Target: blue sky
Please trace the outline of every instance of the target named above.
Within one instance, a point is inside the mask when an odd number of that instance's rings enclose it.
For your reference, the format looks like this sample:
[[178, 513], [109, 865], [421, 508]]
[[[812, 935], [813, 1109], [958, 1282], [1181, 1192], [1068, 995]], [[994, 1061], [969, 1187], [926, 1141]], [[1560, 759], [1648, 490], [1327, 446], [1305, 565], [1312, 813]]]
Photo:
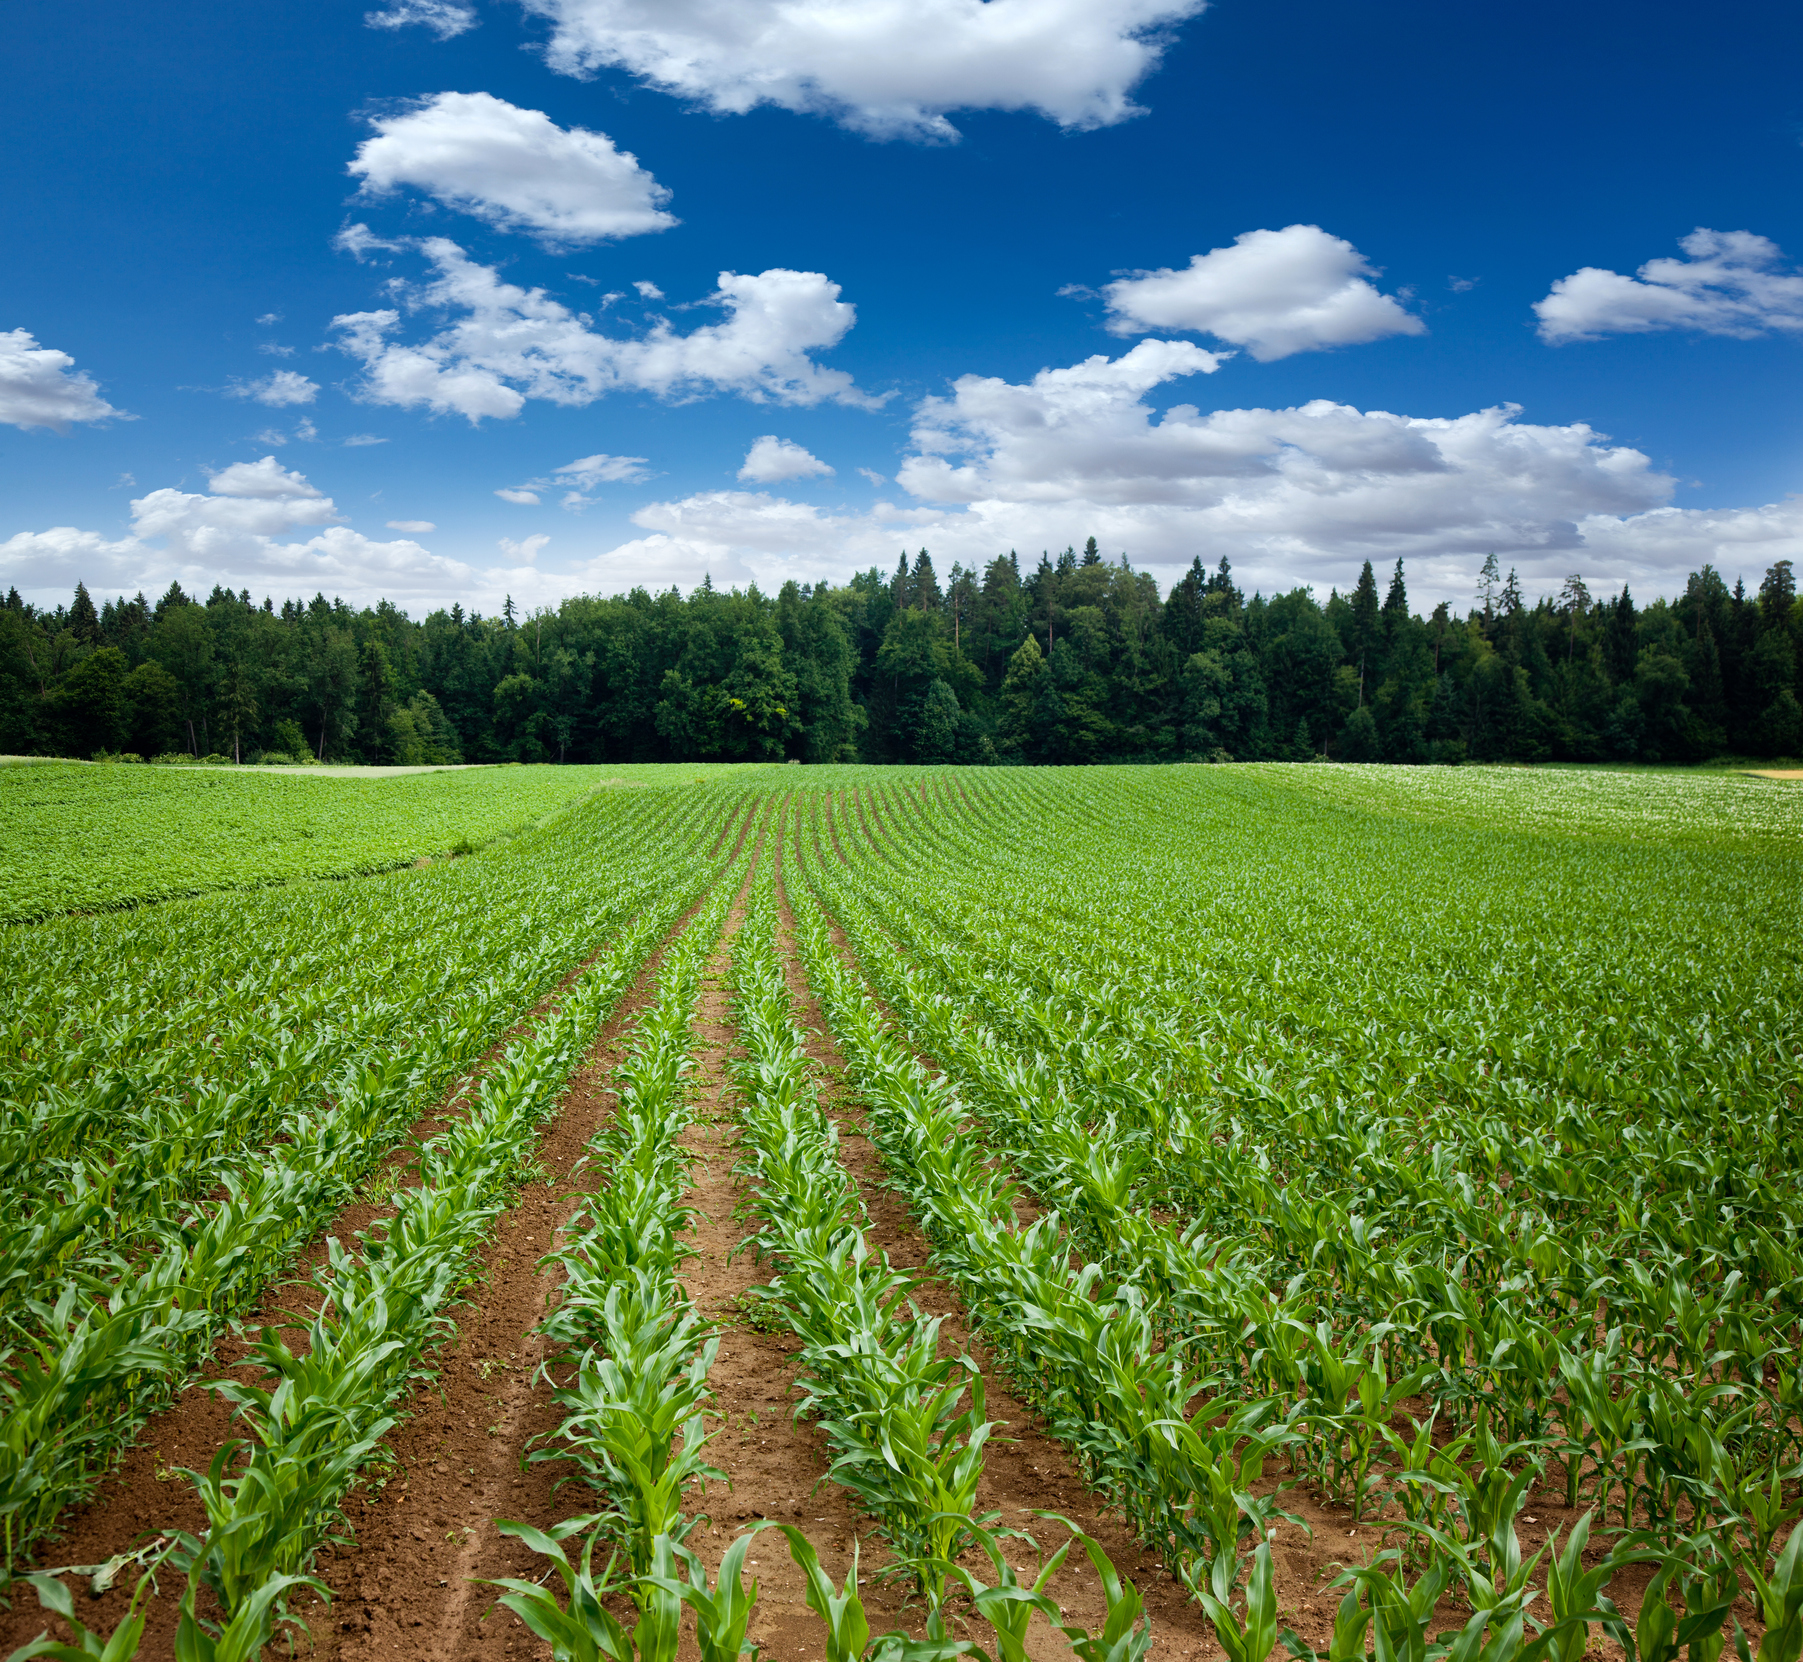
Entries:
[[925, 544], [940, 566], [1097, 539], [1168, 581], [1197, 552], [1264, 588], [1346, 585], [1363, 559], [1406, 559], [1414, 601], [1464, 600], [1489, 548], [1540, 593], [1577, 570], [1593, 586], [1671, 593], [1705, 559], [1753, 584], [1775, 558], [1803, 559], [1798, 368], [1803, 345], [1801, 20], [1793, 7], [1332, 5], [1313, 0], [858, 0], [385, 0], [286, 7], [100, 3], [79, 12], [41, 2], [14, 8], [0, 203], [8, 251], [0, 316], [0, 578], [37, 600], [183, 584], [481, 607], [652, 585], [832, 578]]

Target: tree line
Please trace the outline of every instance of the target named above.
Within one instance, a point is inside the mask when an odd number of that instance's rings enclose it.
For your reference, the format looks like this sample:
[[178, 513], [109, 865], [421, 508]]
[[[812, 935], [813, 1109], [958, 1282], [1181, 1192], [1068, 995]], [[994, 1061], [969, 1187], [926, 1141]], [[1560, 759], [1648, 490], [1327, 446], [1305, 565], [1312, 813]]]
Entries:
[[1383, 590], [1368, 560], [1349, 591], [1243, 596], [1224, 557], [1211, 571], [1199, 557], [1164, 597], [1150, 575], [1101, 556], [1093, 539], [1023, 573], [1015, 553], [940, 578], [927, 551], [838, 585], [785, 583], [777, 594], [714, 588], [571, 599], [529, 615], [437, 610], [418, 623], [388, 601], [362, 610], [322, 596], [276, 603], [217, 588], [202, 602], [175, 585], [153, 604], [141, 594], [96, 605], [83, 585], [66, 607], [34, 608], [12, 590], [0, 612], [0, 753], [381, 763], [707, 760], [1062, 763], [1280, 759], [1424, 762], [1575, 760], [1696, 761], [1727, 753], [1766, 757], [1803, 754], [1803, 611], [1790, 561], [1777, 562], [1752, 594], [1705, 565], [1672, 600], [1592, 595], [1578, 575], [1531, 606], [1490, 556], [1463, 617], [1442, 602], [1426, 617], [1411, 611], [1400, 558]]

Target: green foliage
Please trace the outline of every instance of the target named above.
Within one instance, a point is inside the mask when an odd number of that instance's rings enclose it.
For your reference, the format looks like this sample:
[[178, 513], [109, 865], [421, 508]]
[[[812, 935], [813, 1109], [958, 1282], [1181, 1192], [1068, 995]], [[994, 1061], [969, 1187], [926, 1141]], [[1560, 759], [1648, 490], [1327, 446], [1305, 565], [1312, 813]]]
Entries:
[[476, 848], [570, 806], [607, 777], [592, 769], [451, 772], [381, 778], [331, 777], [48, 766], [0, 769], [0, 921], [312, 877], [341, 877], [389, 869], [454, 847]]
[[154, 608], [142, 597], [39, 611], [16, 599], [0, 608], [0, 751], [88, 757], [104, 751], [309, 755], [325, 761], [649, 762], [663, 760], [937, 763], [1314, 759], [1400, 763], [1483, 761], [1695, 762], [1725, 753], [1796, 757], [1803, 747], [1803, 611], [1787, 560], [1772, 566], [1756, 594], [1729, 588], [1711, 566], [1690, 575], [1683, 594], [1638, 607], [1628, 592], [1596, 598], [1578, 573], [1531, 605], [1490, 555], [1463, 618], [1444, 602], [1427, 618], [1411, 613], [1400, 560], [1382, 599], [1369, 561], [1346, 592], [1242, 594], [1225, 559], [1210, 573], [1199, 556], [1162, 599], [1150, 575], [1072, 549], [1023, 575], [1014, 553], [940, 576], [926, 550], [838, 585], [786, 583], [774, 598], [753, 590], [579, 597], [522, 618], [510, 603], [490, 619], [453, 607], [415, 623], [387, 601], [360, 611], [323, 598], [274, 606], [216, 588], [203, 606], [174, 586]]

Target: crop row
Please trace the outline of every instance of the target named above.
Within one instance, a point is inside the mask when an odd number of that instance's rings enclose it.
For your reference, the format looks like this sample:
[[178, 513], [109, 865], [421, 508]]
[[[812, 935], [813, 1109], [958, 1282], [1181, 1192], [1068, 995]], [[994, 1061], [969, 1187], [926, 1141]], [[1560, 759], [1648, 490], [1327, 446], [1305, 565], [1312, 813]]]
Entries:
[[[472, 1046], [521, 1014], [517, 987], [497, 977], [462, 1021], [424, 1021], [408, 1047], [312, 1083], [313, 1103], [287, 1116], [283, 1139], [212, 1169], [218, 1197], [207, 1196], [187, 1215], [153, 1217], [141, 1231], [141, 1249], [128, 1256], [98, 1250], [90, 1268], [77, 1261], [42, 1297], [21, 1297], [8, 1320], [15, 1338], [0, 1383], [0, 1510], [8, 1565], [71, 1499], [88, 1489], [128, 1442], [136, 1427], [197, 1366], [227, 1322], [250, 1310], [300, 1246], [334, 1213], [418, 1113], [473, 1060]], [[583, 885], [583, 911], [615, 922], [636, 911], [642, 922], [665, 907], [672, 890], [663, 860], [640, 847], [636, 859], [624, 848], [607, 869], [611, 903], [604, 911], [598, 888]], [[699, 855], [719, 834], [722, 806], [695, 799], [664, 832]], [[551, 872], [568, 858], [555, 837], [539, 852], [540, 872]], [[602, 943], [572, 932], [560, 944], [577, 959]], [[33, 1218], [34, 1226], [55, 1227], [47, 1202]]]
[[[1514, 1516], [1565, 1415], [1568, 1484], [1590, 1459], [1599, 1486], [1620, 1475], [1625, 1505], [1675, 1545], [1680, 1523], [1704, 1536], [1660, 1574], [1735, 1588], [1735, 1564], [1759, 1587], [1788, 1581], [1766, 1554], [1797, 1516], [1786, 1460], [1786, 1387], [1768, 1399], [1758, 1386], [1793, 1362], [1783, 1274], [1764, 1300], [1730, 1269], [1701, 1275], [1702, 1310], [1682, 1279], [1664, 1304], [1668, 1319], [1592, 1349], [1568, 1329], [1581, 1305], [1571, 1296], [1566, 1331], [1535, 1331], [1535, 1310], [1570, 1286], [1548, 1262], [1563, 1219], [1535, 1232], [1459, 1192], [1461, 1146], [1438, 1149], [1443, 1206], [1417, 1174], [1406, 1201], [1429, 1227], [1393, 1246], [1358, 1213], [1385, 1184], [1384, 1140], [1367, 1134], [1348, 1158], [1364, 1191], [1341, 1199], [1328, 1183], [1328, 1207], [1294, 1193], [1260, 1149], [1298, 1144], [1295, 1105], [1260, 1122], [1258, 1111], [1283, 1094], [1269, 1079], [1205, 1125], [1216, 1166], [1238, 1166], [1240, 1182], [1216, 1186], [1209, 1223], [1239, 1211], [1238, 1236], [1159, 1222], [1152, 1209], [1189, 1150], [1170, 1134], [1171, 1057], [1145, 1057], [1164, 1088], [1131, 1078], [1147, 998], [1084, 1005], [1082, 956], [1061, 988], [1064, 1032], [994, 967], [1025, 930], [997, 931], [991, 906], [981, 952], [946, 950], [940, 922], [951, 896], [995, 895], [994, 884], [933, 848], [959, 832], [898, 794], [830, 817], [825, 838], [852, 866], [819, 859], [812, 874], [913, 1043], [946, 1066], [949, 1078], [908, 1077], [903, 1049], [878, 1066], [877, 1028], [866, 1027], [863, 1089], [889, 1098], [893, 1126], [937, 1126], [896, 1144], [891, 1167], [914, 1171], [909, 1197], [937, 1221], [936, 1251], [948, 1265], [970, 1258], [970, 1241], [1009, 1226], [992, 1174], [943, 1170], [968, 1112], [1045, 1199], [1067, 1210], [1036, 1225], [1052, 1248], [1016, 1291], [966, 1264], [967, 1291], [1055, 1418], [1063, 1401], [1067, 1435], [1086, 1440], [1095, 1477], [1189, 1575], [1211, 1614], [1228, 1613], [1237, 1577], [1223, 1568], [1227, 1523], [1251, 1539], [1264, 1527], [1250, 1482], [1274, 1450], [1353, 1502], [1399, 1498], [1408, 1526], [1440, 1535], [1429, 1562], [1453, 1567], [1480, 1614], [1509, 1555], [1483, 1544]], [[1400, 1402], [1434, 1387], [1470, 1427], [1449, 1449], [1427, 1432], [1404, 1440], [1391, 1429]], [[1115, 1324], [1149, 1315], [1154, 1333], [1107, 1391], [1087, 1394], [1082, 1358], [1121, 1352]], [[1643, 1241], [1610, 1237], [1614, 1281], [1586, 1280], [1591, 1308], [1630, 1279], [1625, 1306], [1670, 1269], [1632, 1276]], [[1098, 1295], [1054, 1304], [1062, 1253], [1088, 1248]], [[1157, 1393], [1138, 1370], [1163, 1336], [1163, 1437], [1134, 1437]], [[1087, 1339], [1070, 1347], [1025, 1343], [1033, 1306]], [[1714, 1342], [1703, 1371], [1672, 1381], [1670, 1363], [1686, 1358], [1686, 1320]], [[1419, 1285], [1438, 1269], [1438, 1300], [1396, 1298], [1398, 1275]], [[1512, 1273], [1459, 1285], [1488, 1248]], [[1203, 1502], [1211, 1469], [1221, 1508], [1212, 1533]], [[1583, 1405], [1579, 1370], [1601, 1387], [1594, 1417]], [[1035, 945], [1050, 959], [1069, 949], [1039, 929]], [[1723, 1335], [1752, 1338], [1742, 1351], [1720, 1354]], [[1092, 918], [1090, 944], [1121, 932]], [[1459, 1248], [1427, 1262], [1437, 1235]], [[1391, 1491], [1373, 1496], [1380, 1454]], [[893, 941], [939, 978], [898, 959]], [[882, 834], [888, 815], [908, 834]], [[1058, 903], [1074, 912], [1073, 882]], [[1620, 1421], [1616, 1446], [1598, 1443]]]

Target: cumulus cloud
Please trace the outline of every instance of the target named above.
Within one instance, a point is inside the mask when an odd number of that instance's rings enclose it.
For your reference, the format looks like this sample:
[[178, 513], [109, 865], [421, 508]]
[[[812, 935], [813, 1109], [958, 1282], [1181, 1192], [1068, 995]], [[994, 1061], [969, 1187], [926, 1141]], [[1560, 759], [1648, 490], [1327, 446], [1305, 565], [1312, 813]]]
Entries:
[[1222, 358], [1189, 342], [1144, 341], [1114, 361], [1100, 354], [1071, 367], [1042, 370], [1026, 385], [970, 374], [957, 380], [951, 399], [928, 397], [918, 406], [912, 440], [916, 453], [903, 462], [897, 481], [915, 497], [941, 501], [972, 501], [1000, 494], [1014, 500], [1060, 500], [1096, 492], [1120, 500], [1166, 500], [1187, 490], [1194, 467], [1194, 446], [1186, 420], [1194, 408], [1183, 405], [1158, 422], [1142, 395], [1170, 379], [1216, 371]]
[[413, 535], [427, 534], [437, 530], [437, 523], [424, 520], [391, 520], [386, 522], [387, 528]]
[[1280, 230], [1256, 230], [1236, 236], [1234, 245], [1192, 257], [1188, 268], [1134, 273], [1105, 287], [1110, 331], [1123, 335], [1165, 330], [1194, 330], [1244, 347], [1259, 362], [1274, 361], [1300, 352], [1369, 342], [1391, 336], [1425, 334], [1425, 325], [1393, 297], [1382, 293], [1368, 280], [1375, 272], [1365, 257], [1349, 242], [1312, 225], [1295, 224]]
[[1681, 330], [1748, 339], [1774, 332], [1803, 333], [1803, 273], [1784, 267], [1782, 252], [1773, 241], [1746, 231], [1719, 232], [1700, 227], [1680, 241], [1688, 259], [1656, 258], [1639, 267], [1638, 279], [1588, 266], [1554, 282], [1548, 295], [1534, 305], [1540, 337], [1551, 344], [1599, 339], [1606, 335]]
[[[377, 541], [343, 523], [332, 501], [306, 479], [268, 456], [213, 472], [207, 494], [160, 488], [132, 501], [132, 530], [121, 539], [71, 527], [19, 533], [0, 543], [0, 580], [47, 599], [66, 592], [80, 579], [97, 592], [156, 591], [174, 579], [203, 590], [218, 582], [230, 588], [267, 587], [286, 594], [337, 593], [363, 603], [385, 596], [402, 603], [468, 596], [480, 589], [480, 576], [471, 566], [434, 556], [412, 540]], [[279, 540], [295, 530], [315, 532], [300, 543]]]
[[320, 388], [316, 383], [296, 371], [278, 370], [256, 381], [236, 383], [227, 389], [229, 396], [250, 399], [270, 407], [283, 407], [313, 403]]
[[648, 301], [657, 301], [665, 298], [664, 292], [654, 283], [648, 280], [638, 280], [632, 285], [642, 298]]
[[572, 311], [540, 290], [504, 283], [493, 268], [469, 260], [455, 243], [436, 237], [419, 245], [438, 273], [432, 282], [396, 290], [406, 308], [447, 316], [443, 328], [412, 345], [396, 339], [402, 313], [395, 308], [344, 315], [333, 320], [343, 350], [363, 363], [365, 375], [359, 394], [365, 401], [461, 414], [471, 421], [513, 417], [531, 397], [566, 406], [583, 406], [614, 390], [643, 390], [671, 400], [732, 391], [753, 401], [805, 406], [831, 401], [869, 409], [882, 402], [858, 390], [848, 373], [819, 366], [808, 353], [836, 345], [854, 324], [855, 309], [823, 274], [776, 269], [749, 276], [724, 271], [707, 303], [727, 309], [727, 320], [678, 334], [662, 319], [636, 339], [599, 333], [590, 316]]
[[383, 444], [390, 442], [388, 438], [369, 434], [353, 434], [345, 438], [341, 443], [346, 447], [365, 447]]
[[761, 104], [825, 115], [873, 136], [954, 141], [958, 135], [945, 113], [962, 109], [1033, 110], [1069, 129], [1107, 126], [1140, 113], [1129, 94], [1156, 65], [1175, 25], [1203, 10], [1203, 0], [765, 0], [526, 0], [527, 9], [551, 20], [548, 63], [562, 73], [585, 76], [604, 68], [621, 68], [658, 88], [719, 113], [743, 113]]
[[663, 230], [679, 222], [662, 208], [671, 193], [605, 134], [580, 128], [561, 129], [542, 111], [523, 109], [490, 94], [446, 92], [420, 100], [401, 113], [372, 118], [376, 134], [362, 143], [348, 170], [363, 180], [364, 194], [381, 195], [406, 184], [498, 228], [532, 234], [548, 247], [566, 247]]
[[530, 564], [536, 561], [538, 555], [551, 539], [548, 534], [539, 533], [518, 541], [503, 537], [497, 543], [498, 549], [509, 559], [519, 563]]
[[440, 40], [446, 40], [479, 26], [474, 6], [456, 0], [397, 0], [384, 9], [364, 14], [366, 25], [373, 28], [391, 30], [417, 25], [426, 28]]
[[1755, 575], [1777, 558], [1803, 558], [1803, 501], [1741, 511], [1671, 508], [1674, 483], [1637, 450], [1615, 445], [1586, 425], [1529, 425], [1510, 406], [1447, 417], [1415, 417], [1319, 401], [1287, 409], [1154, 410], [1146, 396], [1162, 383], [1203, 370], [1210, 355], [1183, 343], [1143, 342], [1122, 358], [1045, 371], [1023, 385], [968, 375], [947, 396], [921, 402], [900, 479], [916, 502], [879, 501], [866, 513], [835, 513], [764, 492], [716, 491], [643, 506], [631, 518], [646, 533], [590, 563], [582, 575], [595, 586], [655, 568], [773, 586], [788, 577], [843, 579], [849, 568], [892, 563], [899, 547], [929, 546], [938, 561], [980, 564], [1013, 547], [1029, 559], [1093, 534], [1169, 584], [1198, 550], [1228, 555], [1247, 586], [1347, 585], [1362, 560], [1407, 559], [1413, 596], [1468, 601], [1473, 572], [1492, 549], [1528, 582], [1555, 585], [1571, 569], [1649, 590], [1673, 586], [1704, 561]]
[[541, 499], [536, 492], [528, 488], [509, 487], [496, 489], [493, 494], [505, 501], [519, 505], [539, 505]]
[[0, 331], [0, 422], [23, 428], [42, 426], [65, 432], [71, 422], [97, 422], [112, 418], [133, 419], [101, 399], [97, 385], [87, 373], [74, 370], [74, 360], [68, 353], [40, 346], [33, 335], [23, 329]]
[[213, 494], [218, 496], [276, 501], [305, 500], [325, 500], [324, 495], [299, 472], [283, 468], [274, 456], [267, 456], [257, 461], [234, 463], [224, 469], [207, 473]]
[[762, 435], [754, 441], [737, 475], [739, 479], [760, 483], [771, 483], [800, 478], [833, 475], [834, 469], [794, 442], [771, 435]]

